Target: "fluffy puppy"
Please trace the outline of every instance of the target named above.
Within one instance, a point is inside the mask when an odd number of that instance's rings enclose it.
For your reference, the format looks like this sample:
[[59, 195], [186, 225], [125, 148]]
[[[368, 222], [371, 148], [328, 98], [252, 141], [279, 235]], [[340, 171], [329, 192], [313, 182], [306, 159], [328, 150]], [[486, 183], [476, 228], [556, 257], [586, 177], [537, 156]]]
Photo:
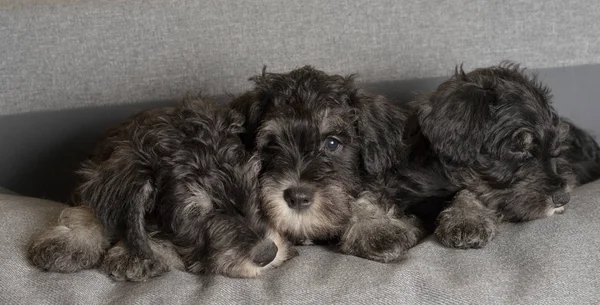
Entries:
[[[229, 109], [218, 109], [210, 103], [192, 99], [176, 107], [144, 111], [107, 131], [91, 159], [85, 162], [80, 172], [84, 180], [76, 192], [77, 199], [84, 207], [66, 209], [61, 215], [59, 226], [44, 232], [33, 240], [29, 249], [30, 258], [34, 264], [45, 270], [69, 272], [94, 266], [101, 261], [101, 268], [118, 280], [142, 281], [173, 268], [181, 268], [194, 273], [215, 273], [235, 277], [253, 277], [295, 255], [293, 248], [270, 227], [261, 210], [258, 191], [259, 160], [247, 153], [238, 135], [243, 131], [244, 117]], [[119, 242], [109, 249], [109, 240]]]
[[407, 189], [445, 196], [456, 194], [454, 198], [438, 217], [435, 233], [444, 245], [459, 248], [475, 248], [484, 246], [497, 234], [499, 221], [526, 221], [562, 213], [570, 198], [569, 192], [578, 184], [598, 178], [598, 146], [590, 136], [560, 118], [550, 103], [550, 90], [528, 75], [518, 65], [503, 64], [493, 67], [477, 69], [469, 73], [457, 68], [456, 74], [423, 99], [412, 105], [416, 110], [416, 120], [423, 138], [415, 142], [412, 167], [404, 173]]
[[379, 261], [386, 262], [398, 259], [423, 236], [424, 231], [417, 220], [404, 214], [404, 208], [396, 199], [389, 186], [395, 182], [394, 169], [406, 163], [406, 146], [403, 141], [403, 123], [407, 115], [380, 96], [371, 96], [357, 89], [352, 76], [330, 75], [308, 66], [285, 73], [267, 73], [254, 77], [254, 89], [235, 100], [231, 106], [246, 116], [244, 140], [249, 149], [258, 151], [261, 162], [260, 185], [265, 211], [275, 229], [297, 244], [315, 240], [338, 240], [341, 252]]

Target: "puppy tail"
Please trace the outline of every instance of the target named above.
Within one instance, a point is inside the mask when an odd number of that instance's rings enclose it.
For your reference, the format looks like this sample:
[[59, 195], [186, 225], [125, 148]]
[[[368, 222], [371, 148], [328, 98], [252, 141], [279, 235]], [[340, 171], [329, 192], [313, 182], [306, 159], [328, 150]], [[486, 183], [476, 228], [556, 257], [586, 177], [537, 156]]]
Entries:
[[91, 268], [98, 263], [110, 244], [108, 235], [105, 229], [96, 218], [91, 209], [87, 207], [82, 206], [66, 208], [62, 211], [59, 218], [59, 224], [46, 230], [35, 236], [28, 245], [28, 257], [33, 264], [43, 270], [47, 271], [68, 273]]

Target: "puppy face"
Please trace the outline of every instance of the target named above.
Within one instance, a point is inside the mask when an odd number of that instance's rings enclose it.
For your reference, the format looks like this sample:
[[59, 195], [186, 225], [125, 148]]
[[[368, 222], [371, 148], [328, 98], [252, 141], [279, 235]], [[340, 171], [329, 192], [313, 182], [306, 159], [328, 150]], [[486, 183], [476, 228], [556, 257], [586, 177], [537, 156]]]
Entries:
[[406, 162], [406, 146], [403, 141], [405, 113], [399, 107], [395, 107], [382, 97], [369, 95], [357, 89], [352, 76], [329, 75], [308, 65], [285, 74], [265, 73], [252, 79], [255, 83], [255, 88], [232, 102], [232, 108], [246, 115], [246, 133], [242, 138], [248, 148], [257, 150], [261, 158], [262, 169], [260, 176], [262, 194], [266, 212], [274, 228], [295, 241], [336, 237], [347, 224], [351, 216], [350, 203], [368, 184], [378, 188], [385, 188], [380, 181], [385, 172]]
[[518, 67], [509, 64], [496, 67], [475, 70], [467, 74], [460, 70], [448, 81], [444, 83], [420, 106], [419, 119], [423, 132], [430, 141], [437, 154], [455, 168], [462, 168], [464, 184], [480, 195], [488, 205], [498, 209], [509, 220], [525, 220], [543, 217], [562, 211], [563, 207], [569, 200], [569, 192], [575, 180], [568, 164], [561, 156], [568, 133], [568, 125], [561, 122], [550, 102], [550, 91], [525, 74]]
[[243, 138], [247, 147], [258, 150], [262, 166], [260, 178], [264, 209], [275, 229], [295, 241], [322, 239], [338, 235], [350, 217], [350, 201], [358, 193], [360, 160], [362, 153], [358, 140], [361, 128], [357, 128], [360, 116], [360, 98], [351, 76], [330, 75], [307, 66], [283, 74], [263, 72], [261, 76], [254, 77], [255, 89], [232, 102], [232, 107], [247, 116], [245, 126], [247, 133]]
[[[171, 224], [179, 242], [184, 245], [181, 250], [189, 271], [215, 273], [235, 277], [254, 277], [271, 268], [279, 266], [283, 261], [295, 256], [295, 250], [277, 233], [270, 228], [268, 221], [261, 209], [258, 179], [260, 168], [260, 161], [257, 156], [248, 154], [239, 139], [243, 118], [237, 112], [216, 113], [213, 126], [206, 126], [209, 118], [195, 122], [189, 119], [184, 126], [197, 136], [188, 136], [185, 144], [189, 145], [189, 149], [181, 149], [175, 152], [173, 158], [173, 177], [170, 181], [174, 190], [171, 206], [166, 209], [176, 209]], [[208, 132], [219, 133], [208, 138]]]
[[260, 180], [266, 213], [272, 221], [275, 229], [293, 239], [317, 239], [330, 237], [339, 233], [349, 219], [351, 201], [355, 194], [359, 180], [357, 162], [359, 155], [352, 115], [343, 109], [326, 108], [313, 112], [302, 104], [286, 106], [275, 111], [264, 121], [259, 130], [257, 144], [262, 163], [262, 171]]

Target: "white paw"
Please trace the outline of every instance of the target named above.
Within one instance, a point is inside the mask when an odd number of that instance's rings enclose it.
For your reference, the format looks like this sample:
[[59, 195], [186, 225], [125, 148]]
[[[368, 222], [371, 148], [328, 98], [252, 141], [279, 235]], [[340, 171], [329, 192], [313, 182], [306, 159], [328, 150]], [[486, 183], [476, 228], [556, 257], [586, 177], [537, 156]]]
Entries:
[[304, 246], [310, 246], [314, 245], [313, 241], [311, 240], [306, 239], [301, 241], [300, 241], [299, 245]]

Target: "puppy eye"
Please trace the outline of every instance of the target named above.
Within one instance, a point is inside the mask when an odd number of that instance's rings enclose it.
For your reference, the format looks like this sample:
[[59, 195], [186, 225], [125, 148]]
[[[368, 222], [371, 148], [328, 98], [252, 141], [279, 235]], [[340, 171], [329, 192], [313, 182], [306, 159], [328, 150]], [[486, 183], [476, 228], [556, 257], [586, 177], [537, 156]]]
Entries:
[[326, 149], [333, 152], [339, 149], [341, 145], [341, 142], [335, 138], [331, 137], [327, 137], [325, 141], [324, 146]]

